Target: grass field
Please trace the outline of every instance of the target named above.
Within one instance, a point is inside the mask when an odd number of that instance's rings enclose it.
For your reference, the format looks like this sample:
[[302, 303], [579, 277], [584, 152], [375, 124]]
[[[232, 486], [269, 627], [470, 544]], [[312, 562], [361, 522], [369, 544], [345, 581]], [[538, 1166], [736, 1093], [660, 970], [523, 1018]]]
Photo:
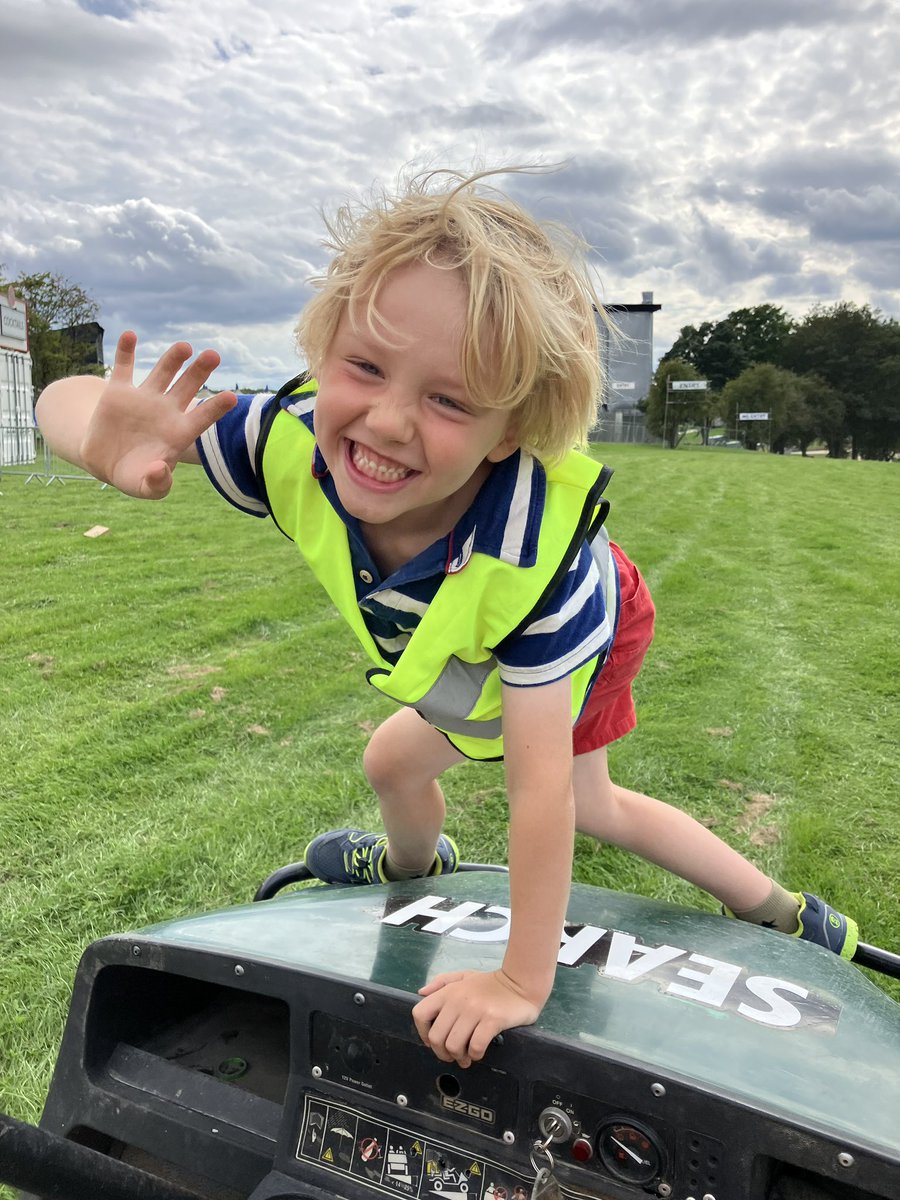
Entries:
[[[0, 480], [0, 664], [0, 996], [0, 1109], [36, 1120], [49, 1079], [80, 951], [92, 939], [195, 910], [246, 901], [269, 870], [301, 855], [308, 836], [334, 825], [377, 822], [377, 809], [359, 768], [365, 737], [390, 708], [364, 684], [362, 656], [292, 548], [271, 525], [233, 512], [191, 469], [182, 469], [170, 500], [145, 505], [89, 482], [45, 487], [6, 474]], [[657, 638], [636, 688], [640, 727], [610, 753], [617, 780], [687, 808], [790, 887], [814, 890], [859, 918], [864, 941], [900, 948], [897, 788], [900, 559], [900, 468], [883, 464], [643, 447], [603, 447], [615, 470], [610, 529], [646, 573], [658, 607]], [[448, 826], [469, 859], [503, 861], [507, 814], [500, 767], [467, 765], [447, 775]], [[710, 897], [628, 855], [579, 839], [575, 878], [712, 909]], [[98, 523], [110, 532], [92, 541], [83, 532]]]

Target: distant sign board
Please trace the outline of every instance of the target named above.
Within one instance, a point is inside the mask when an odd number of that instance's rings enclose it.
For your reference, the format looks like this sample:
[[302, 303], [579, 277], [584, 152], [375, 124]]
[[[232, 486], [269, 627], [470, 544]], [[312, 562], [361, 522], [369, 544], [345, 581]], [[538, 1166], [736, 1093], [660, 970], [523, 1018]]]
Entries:
[[616, 391], [628, 391], [635, 390], [635, 383], [632, 381], [617, 381], [612, 383], [612, 389]]
[[670, 385], [672, 391], [693, 391], [706, 390], [708, 385], [708, 380], [684, 380], [680, 381], [671, 381]]
[[739, 420], [744, 421], [757, 421], [768, 420], [770, 414], [767, 412], [739, 412]]
[[26, 311], [24, 303], [19, 300], [13, 305], [4, 300], [0, 300], [0, 348], [14, 350], [24, 351], [28, 350]]

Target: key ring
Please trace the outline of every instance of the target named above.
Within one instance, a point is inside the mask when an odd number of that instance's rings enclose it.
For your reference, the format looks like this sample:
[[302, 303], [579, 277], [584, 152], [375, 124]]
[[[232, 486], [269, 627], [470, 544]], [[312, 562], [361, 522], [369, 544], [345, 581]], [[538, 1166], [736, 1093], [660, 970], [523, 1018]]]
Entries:
[[[553, 1137], [549, 1137], [543, 1142], [535, 1141], [530, 1152], [530, 1163], [537, 1176], [541, 1170], [547, 1170], [552, 1173], [554, 1165], [554, 1159], [549, 1149], [549, 1145]], [[546, 1157], [547, 1162], [544, 1167], [540, 1167], [536, 1160], [536, 1154], [543, 1153]]]

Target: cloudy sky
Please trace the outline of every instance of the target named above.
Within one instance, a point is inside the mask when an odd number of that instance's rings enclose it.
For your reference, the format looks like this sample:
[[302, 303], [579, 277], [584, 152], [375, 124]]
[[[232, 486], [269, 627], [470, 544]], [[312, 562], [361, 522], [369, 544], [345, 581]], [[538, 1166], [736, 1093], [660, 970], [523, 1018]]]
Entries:
[[849, 298], [900, 318], [900, 0], [412, 0], [0, 0], [0, 190], [0, 260], [8, 277], [30, 271], [58, 271], [84, 286], [99, 303], [108, 360], [120, 329], [136, 328], [144, 365], [176, 337], [217, 348], [224, 359], [215, 384], [276, 387], [298, 369], [291, 329], [324, 259], [321, 214], [414, 166], [565, 162], [556, 174], [513, 180], [511, 190], [537, 213], [573, 224], [594, 247], [604, 297], [611, 302], [639, 302], [643, 291], [656, 293], [656, 356], [667, 349], [683, 325], [721, 317], [736, 307], [773, 301], [799, 317], [814, 303]]

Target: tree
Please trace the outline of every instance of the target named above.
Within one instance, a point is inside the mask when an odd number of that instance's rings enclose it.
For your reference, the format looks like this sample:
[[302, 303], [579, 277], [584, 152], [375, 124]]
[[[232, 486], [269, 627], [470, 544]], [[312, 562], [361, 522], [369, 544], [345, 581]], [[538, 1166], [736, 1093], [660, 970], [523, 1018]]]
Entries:
[[844, 419], [840, 438], [836, 434], [829, 442], [830, 453], [843, 453], [843, 444], [849, 439], [853, 457], [887, 459], [900, 448], [900, 325], [894, 320], [884, 319], [878, 310], [841, 301], [832, 306], [816, 306], [792, 332], [782, 348], [783, 364], [796, 372], [816, 374], [833, 390], [843, 407]]
[[748, 367], [761, 362], [778, 363], [785, 343], [793, 326], [792, 319], [779, 307], [768, 303], [750, 308], [735, 310], [719, 322], [704, 322], [699, 327], [685, 326], [664, 359], [678, 358], [691, 364], [699, 373], [699, 377], [706, 378], [714, 391], [719, 391], [731, 380], [736, 378]]
[[[782, 453], [790, 446], [797, 446], [803, 454], [814, 440], [820, 439], [830, 446], [843, 440], [844, 408], [839, 396], [824, 380], [814, 375], [801, 376], [772, 364], [756, 364], [728, 383], [721, 394], [721, 411], [726, 423], [736, 429], [736, 434], [748, 449], [753, 449], [760, 444], [768, 444], [773, 452]], [[739, 422], [739, 412], [769, 412], [769, 421]]]
[[[806, 445], [815, 437], [812, 416], [806, 402], [807, 396], [796, 374], [769, 363], [760, 363], [749, 367], [725, 386], [721, 395], [721, 410], [728, 425], [733, 423], [737, 436], [748, 449], [754, 449], [760, 444], [767, 444], [773, 452], [783, 453], [787, 445], [802, 442]], [[750, 422], [738, 420], [740, 412], [768, 412], [768, 419]]]
[[780, 366], [782, 349], [794, 325], [793, 319], [780, 307], [767, 303], [733, 311], [725, 319], [724, 323], [728, 325], [741, 346], [749, 365], [757, 363], [773, 363]]
[[673, 449], [680, 439], [679, 426], [685, 422], [697, 423], [702, 428], [704, 445], [708, 440], [709, 429], [714, 415], [714, 404], [707, 391], [688, 391], [676, 393], [673, 401], [668, 382], [696, 380], [701, 377], [694, 367], [680, 359], [664, 359], [659, 364], [646, 399], [639, 407], [646, 413], [646, 425], [650, 432], [662, 437], [666, 445]]
[[0, 266], [0, 287], [4, 292], [11, 282], [17, 295], [28, 303], [29, 348], [32, 360], [32, 376], [35, 393], [39, 394], [45, 386], [54, 380], [77, 372], [103, 374], [103, 367], [88, 363], [89, 346], [66, 334], [66, 329], [95, 321], [99, 310], [97, 302], [81, 287], [60, 274], [49, 272], [25, 275], [13, 280], [6, 280]]
[[678, 337], [666, 354], [662, 357], [661, 361], [677, 359], [687, 363], [699, 370], [699, 365], [702, 358], [703, 349], [714, 327], [714, 322], [706, 321], [698, 327], [690, 325], [682, 327]]
[[795, 430], [795, 439], [804, 456], [811, 440], [818, 439], [824, 442], [830, 457], [840, 457], [844, 454], [845, 436], [845, 405], [839, 394], [818, 374], [796, 376], [804, 404], [811, 417], [811, 437], [809, 428]]

